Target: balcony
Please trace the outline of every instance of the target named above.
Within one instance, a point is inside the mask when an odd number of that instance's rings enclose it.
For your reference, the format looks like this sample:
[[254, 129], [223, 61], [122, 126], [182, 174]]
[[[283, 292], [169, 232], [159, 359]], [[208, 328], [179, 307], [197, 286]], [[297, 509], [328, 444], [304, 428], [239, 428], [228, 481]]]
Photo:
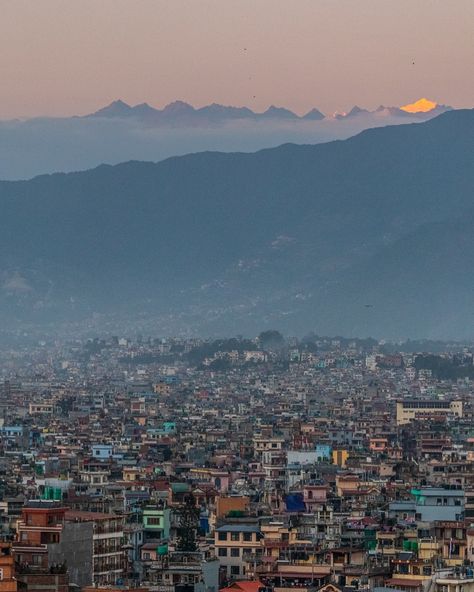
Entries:
[[41, 565], [23, 564], [16, 562], [15, 565], [15, 573], [25, 575], [27, 574], [42, 575], [63, 574], [67, 573], [67, 568], [66, 564], [60, 564], [49, 567], [45, 567]]
[[119, 525], [115, 527], [96, 527], [93, 532], [94, 536], [96, 535], [121, 534], [123, 533], [123, 525]]
[[289, 546], [290, 545], [289, 541], [271, 540], [266, 539], [264, 542], [264, 547], [267, 548], [285, 548]]

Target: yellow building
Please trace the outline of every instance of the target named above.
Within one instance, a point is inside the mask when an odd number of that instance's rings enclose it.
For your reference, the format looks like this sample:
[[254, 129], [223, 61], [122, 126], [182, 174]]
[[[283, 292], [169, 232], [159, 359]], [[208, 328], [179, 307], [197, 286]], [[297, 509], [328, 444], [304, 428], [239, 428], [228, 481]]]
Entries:
[[418, 545], [418, 557], [421, 559], [426, 561], [431, 560], [436, 556], [440, 557], [443, 551], [441, 542], [431, 539], [420, 539]]
[[419, 559], [393, 559], [392, 562], [393, 569], [392, 578], [385, 583], [385, 587], [394, 588], [408, 592], [421, 592], [425, 587], [425, 583], [432, 578], [434, 571], [433, 564]]
[[345, 468], [349, 457], [349, 453], [347, 450], [341, 449], [337, 449], [339, 450], [333, 450], [332, 455], [333, 464], [334, 464], [342, 468]]
[[396, 403], [396, 419], [397, 425], [404, 425], [409, 423], [414, 420], [424, 420], [429, 421], [437, 416], [454, 415], [458, 417], [463, 417], [463, 406], [462, 401], [456, 400], [452, 401], [436, 400], [403, 400]]

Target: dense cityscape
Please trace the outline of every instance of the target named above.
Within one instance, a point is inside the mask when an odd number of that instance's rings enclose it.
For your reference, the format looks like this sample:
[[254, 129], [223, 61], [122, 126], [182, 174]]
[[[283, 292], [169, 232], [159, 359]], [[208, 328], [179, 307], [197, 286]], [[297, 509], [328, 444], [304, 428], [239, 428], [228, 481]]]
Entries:
[[470, 0], [0, 0], [0, 592], [474, 592], [474, 1]]
[[51, 341], [0, 350], [1, 386], [0, 522], [1, 526], [0, 590], [26, 592], [137, 588], [151, 592], [258, 592], [382, 590], [445, 592], [474, 591], [474, 505], [473, 354], [470, 346], [437, 344], [437, 353], [421, 353], [416, 342], [395, 345], [376, 341], [309, 336], [303, 340], [285, 339], [276, 331], [266, 331], [254, 339], [235, 338], [222, 340], [127, 338]]

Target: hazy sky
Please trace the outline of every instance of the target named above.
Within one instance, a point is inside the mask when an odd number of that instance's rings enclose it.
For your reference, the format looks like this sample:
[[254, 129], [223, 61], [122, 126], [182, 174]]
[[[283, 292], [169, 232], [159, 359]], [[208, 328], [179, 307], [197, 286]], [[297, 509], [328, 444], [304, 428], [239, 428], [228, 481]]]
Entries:
[[424, 96], [458, 107], [474, 107], [474, 0], [37, 0], [0, 0], [0, 118], [37, 115], [64, 115], [89, 112], [119, 97], [131, 103], [147, 102], [158, 107], [176, 99], [186, 100], [198, 106], [212, 102], [248, 106], [261, 111], [271, 103], [287, 106], [301, 113], [314, 105], [327, 113], [350, 108], [355, 103], [372, 109], [380, 104], [399, 105]]

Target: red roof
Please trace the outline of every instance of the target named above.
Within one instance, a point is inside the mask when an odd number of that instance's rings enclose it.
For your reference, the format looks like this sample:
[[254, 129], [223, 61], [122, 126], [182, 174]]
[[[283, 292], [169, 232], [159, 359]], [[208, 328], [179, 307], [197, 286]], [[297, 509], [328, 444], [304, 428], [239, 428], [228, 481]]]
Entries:
[[257, 592], [265, 586], [261, 582], [257, 580], [258, 581], [240, 581], [236, 582], [230, 586], [225, 588], [220, 589], [219, 592]]
[[394, 586], [419, 588], [423, 587], [423, 580], [399, 578], [391, 578], [386, 583], [387, 586]]

